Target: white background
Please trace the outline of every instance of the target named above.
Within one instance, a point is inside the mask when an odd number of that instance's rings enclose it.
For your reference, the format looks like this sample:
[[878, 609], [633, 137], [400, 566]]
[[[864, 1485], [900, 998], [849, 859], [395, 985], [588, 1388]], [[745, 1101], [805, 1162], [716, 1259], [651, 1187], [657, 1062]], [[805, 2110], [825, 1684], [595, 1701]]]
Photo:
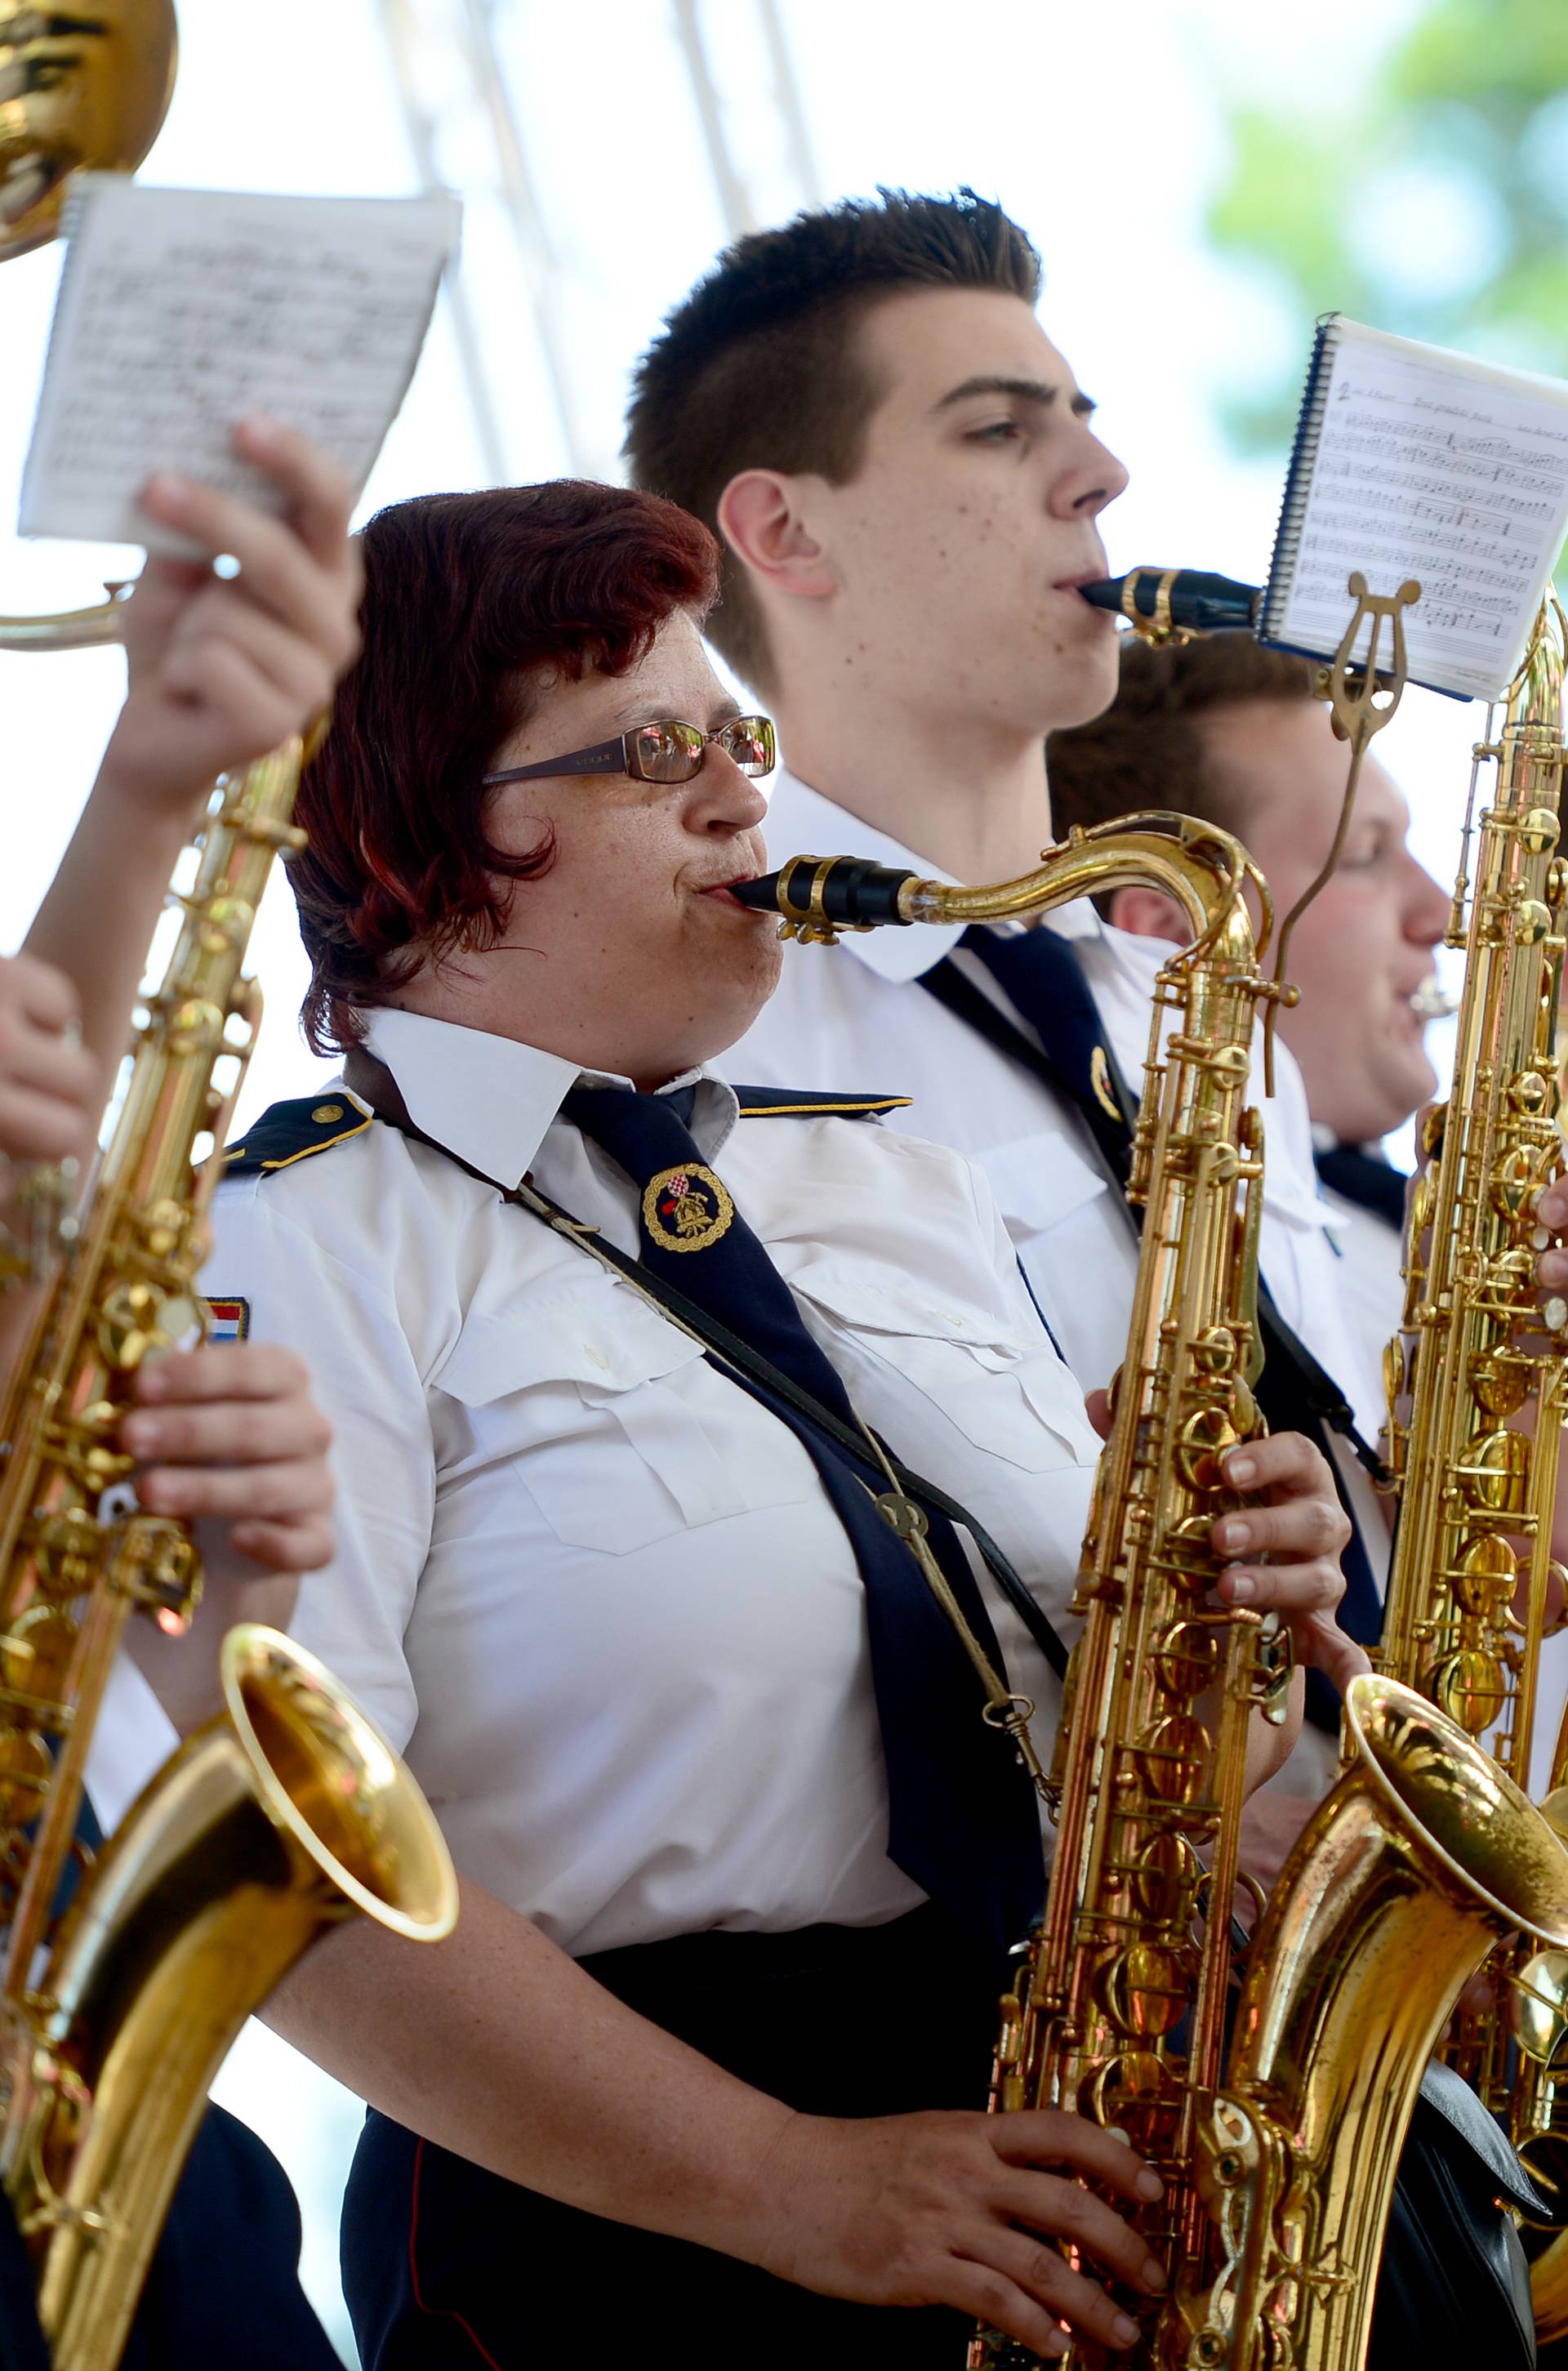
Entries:
[[[1259, 581], [1272, 545], [1282, 466], [1238, 461], [1219, 433], [1216, 405], [1285, 354], [1306, 359], [1312, 325], [1285, 309], [1267, 283], [1205, 254], [1201, 209], [1226, 169], [1223, 94], [1266, 95], [1310, 121], [1410, 20], [1412, 0], [1319, 0], [1309, 17], [1244, 0], [1100, 1], [989, 0], [963, 11], [920, 0], [779, 0], [824, 196], [870, 191], [878, 182], [995, 194], [1032, 232], [1046, 261], [1045, 324], [1101, 407], [1098, 427], [1133, 469], [1132, 489], [1105, 522], [1113, 566], [1180, 561]], [[613, 475], [628, 365], [726, 236], [665, 0], [502, 0], [496, 14], [548, 241], [579, 466]], [[226, 0], [179, 0], [184, 51], [174, 108], [144, 176], [164, 184], [397, 194], [418, 186], [373, 0], [315, 0], [305, 18]], [[110, 652], [26, 658], [0, 653], [0, 948], [18, 943], [83, 799], [121, 693], [121, 662]], [[465, 108], [455, 54], [430, 0], [434, 36], [420, 66], [427, 92], [447, 110], [439, 170], [467, 199], [467, 265], [508, 477], [559, 475], [572, 466], [536, 336], [531, 291], [483, 179], [481, 125]], [[220, 2089], [286, 2157], [306, 2211], [306, 2281], [348, 2354], [335, 2272], [336, 2201], [358, 2111], [253, 2027]], [[363, 504], [486, 482], [472, 411], [444, 306]], [[1411, 795], [1418, 851], [1445, 885], [1452, 878], [1475, 711], [1415, 691], [1378, 747]], [[730, 136], [764, 220], [800, 202], [763, 83], [757, 36], [744, 0], [707, 0], [703, 20]], [[12, 519], [60, 259], [45, 249], [0, 272], [0, 520]], [[282, 885], [266, 904], [253, 949], [271, 1012], [240, 1114], [311, 1088], [325, 1071], [304, 1052], [294, 1023], [306, 975]], [[0, 534], [0, 612], [52, 609], [97, 599], [100, 579], [133, 573], [138, 557], [118, 549], [22, 543]], [[1419, 217], [1390, 245], [1389, 272], [1423, 269]]]

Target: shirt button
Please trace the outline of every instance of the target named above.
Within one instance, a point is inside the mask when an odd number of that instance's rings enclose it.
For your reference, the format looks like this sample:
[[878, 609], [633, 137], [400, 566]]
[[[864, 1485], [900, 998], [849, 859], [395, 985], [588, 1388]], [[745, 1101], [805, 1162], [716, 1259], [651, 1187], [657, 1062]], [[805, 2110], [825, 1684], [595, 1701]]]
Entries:
[[584, 1345], [585, 1355], [592, 1364], [602, 1370], [608, 1371], [609, 1362], [603, 1353], [591, 1344]]
[[342, 1105], [329, 1103], [316, 1107], [311, 1114], [312, 1121], [318, 1124], [329, 1124], [341, 1119], [345, 1116]]

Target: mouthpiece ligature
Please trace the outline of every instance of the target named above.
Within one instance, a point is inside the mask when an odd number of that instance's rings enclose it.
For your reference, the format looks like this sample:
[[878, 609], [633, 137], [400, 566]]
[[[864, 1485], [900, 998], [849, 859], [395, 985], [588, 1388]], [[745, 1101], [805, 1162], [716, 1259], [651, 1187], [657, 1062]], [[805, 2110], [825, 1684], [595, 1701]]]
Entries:
[[793, 858], [778, 871], [733, 886], [732, 893], [744, 906], [779, 913], [781, 939], [832, 945], [845, 930], [865, 931], [885, 924], [907, 925], [914, 917], [904, 908], [903, 892], [918, 879], [917, 873], [850, 857], [824, 859], [808, 855]]
[[1213, 573], [1187, 569], [1163, 570], [1142, 565], [1117, 578], [1079, 585], [1081, 597], [1092, 606], [1113, 611], [1126, 619], [1139, 636], [1158, 645], [1188, 633], [1235, 630], [1257, 631], [1262, 597], [1260, 589]]

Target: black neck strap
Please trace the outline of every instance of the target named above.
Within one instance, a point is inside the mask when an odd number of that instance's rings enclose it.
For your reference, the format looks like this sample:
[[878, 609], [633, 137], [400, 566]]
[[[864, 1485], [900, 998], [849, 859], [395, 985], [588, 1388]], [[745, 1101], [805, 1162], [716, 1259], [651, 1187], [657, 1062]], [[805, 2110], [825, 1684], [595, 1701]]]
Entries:
[[[391, 1071], [363, 1049], [354, 1049], [344, 1065], [344, 1077], [352, 1092], [385, 1122], [442, 1155], [512, 1205], [537, 1216], [621, 1276], [658, 1305], [715, 1357], [784, 1400], [855, 1460], [879, 1488], [886, 1482], [869, 1442], [811, 1394], [676, 1287], [606, 1239], [600, 1230], [571, 1216], [526, 1180], [522, 1187], [508, 1187], [430, 1137], [411, 1120]], [[905, 1465], [882, 1442], [882, 1448], [898, 1485], [908, 1495], [966, 1530], [997, 1585], [1059, 1680], [1066, 1677], [1069, 1651], [1009, 1558], [975, 1517], [945, 1492]]]

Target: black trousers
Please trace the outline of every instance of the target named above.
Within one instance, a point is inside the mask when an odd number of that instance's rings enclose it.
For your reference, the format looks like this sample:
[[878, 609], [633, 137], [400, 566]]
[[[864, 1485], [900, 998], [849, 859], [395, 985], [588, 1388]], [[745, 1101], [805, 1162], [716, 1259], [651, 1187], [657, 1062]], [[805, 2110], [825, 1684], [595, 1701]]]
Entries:
[[[121, 2362], [121, 2371], [340, 2371], [340, 2360], [297, 2283], [301, 2229], [297, 2203], [281, 2167], [250, 2129], [220, 2109], [208, 2108], [175, 2195]], [[0, 2201], [0, 2371], [48, 2371], [47, 2351], [34, 2314], [32, 2273], [13, 2220]]]
[[[536, 2371], [555, 2363], [733, 2360], [764, 2371], [957, 2371], [969, 2332], [965, 2317], [941, 2309], [883, 2310], [821, 2296], [718, 2252], [598, 2218], [498, 2179], [372, 2111], [350, 2176], [343, 2221], [343, 2282], [365, 2371]], [[617, 1995], [740, 2077], [808, 2112], [854, 2116], [983, 2105], [1004, 1969], [957, 1935], [940, 1911], [929, 1905], [879, 1929], [820, 1927], [786, 1937], [716, 1933], [590, 1957], [584, 1968]]]
[[[745, 2364], [747, 2371], [960, 2371], [970, 2324], [945, 2308], [887, 2310], [822, 2297], [711, 2250], [598, 2218], [501, 2180], [371, 2111], [344, 2199], [343, 2284], [365, 2371], [543, 2371], [557, 2364], [683, 2361]], [[861, 2116], [983, 2105], [1004, 1970], [961, 1939], [930, 1904], [881, 1929], [817, 1928], [788, 1937], [710, 1934], [590, 1958], [584, 1968], [616, 1995], [744, 2080], [807, 2112]], [[1495, 2200], [1506, 2180], [1423, 2099], [1417, 2106], [1390, 2214], [1368, 2356], [1369, 2371], [1533, 2371], [1535, 2351], [1516, 2238]]]

